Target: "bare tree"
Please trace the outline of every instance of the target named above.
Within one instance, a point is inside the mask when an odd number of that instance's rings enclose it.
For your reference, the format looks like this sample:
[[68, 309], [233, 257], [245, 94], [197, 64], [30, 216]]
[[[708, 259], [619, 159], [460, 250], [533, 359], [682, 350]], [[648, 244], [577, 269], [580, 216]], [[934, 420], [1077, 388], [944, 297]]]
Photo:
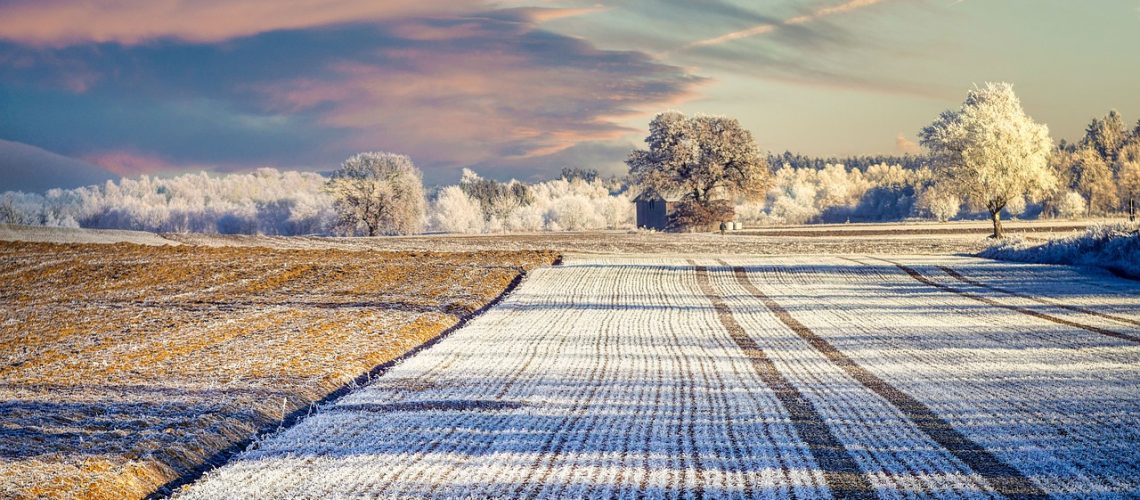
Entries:
[[345, 234], [356, 234], [361, 233], [371, 236], [386, 234], [408, 234], [419, 232], [423, 227], [425, 203], [421, 173], [407, 156], [388, 153], [367, 152], [355, 155], [346, 160], [328, 183], [328, 189], [334, 196], [338, 217], [337, 230]]
[[920, 132], [921, 144], [929, 149], [941, 184], [962, 197], [974, 208], [988, 210], [993, 222], [995, 239], [1002, 237], [1000, 213], [1013, 198], [1025, 196], [1035, 201], [1055, 188], [1058, 180], [1048, 165], [1052, 145], [1046, 126], [1035, 122], [1025, 114], [1011, 84], [1006, 83], [988, 83], [982, 87], [971, 90], [959, 110], [942, 112], [940, 118]]

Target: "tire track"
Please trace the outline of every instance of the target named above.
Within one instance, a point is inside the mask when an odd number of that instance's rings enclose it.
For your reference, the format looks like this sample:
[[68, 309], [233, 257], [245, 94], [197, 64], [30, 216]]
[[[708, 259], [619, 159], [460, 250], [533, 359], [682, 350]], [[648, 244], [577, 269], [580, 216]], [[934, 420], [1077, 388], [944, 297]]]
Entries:
[[798, 436], [805, 442], [820, 468], [829, 489], [838, 498], [878, 498], [874, 487], [850, 453], [839, 441], [821, 416], [803, 394], [779, 372], [764, 352], [736, 321], [724, 300], [711, 286], [707, 266], [697, 266], [690, 259], [689, 264], [695, 266], [700, 290], [712, 304], [722, 325], [728, 332], [732, 340], [750, 361], [755, 371], [775, 394], [789, 416]]
[[1102, 312], [1078, 306], [1056, 302], [1032, 295], [1018, 292], [994, 285], [984, 283], [965, 276], [953, 269], [947, 266], [939, 265], [938, 268], [955, 279], [962, 282], [979, 287], [1029, 300], [1045, 305], [1065, 309], [1071, 311], [1095, 316], [1114, 321], [1131, 325], [1140, 326], [1140, 320], [1136, 320], [1124, 317]]
[[[702, 377], [705, 383], [706, 387], [711, 386], [717, 388], [713, 391], [720, 403], [720, 408], [723, 412], [725, 435], [728, 442], [732, 466], [731, 472], [741, 480], [744, 496], [753, 496], [754, 485], [750, 474], [745, 465], [745, 461], [742, 440], [738, 438], [733, 417], [732, 405], [727, 395], [730, 385], [715, 365], [710, 369], [706, 370], [705, 363], [699, 361], [701, 368]], [[726, 344], [721, 336], [714, 336], [713, 339], [719, 348], [727, 352], [733, 348]], [[739, 381], [739, 372], [733, 364], [733, 373]], [[710, 380], [709, 375], [710, 371], [715, 381]]]
[[[993, 411], [992, 415], [1020, 415], [1035, 423], [1035, 439], [1043, 440], [1029, 445], [1047, 450], [1053, 456], [1047, 472], [1042, 476], [1040, 463], [1032, 464], [1038, 467], [1031, 475], [1046, 489], [1055, 494], [1064, 490], [1059, 488], [1055, 478], [1062, 476], [1067, 484], [1089, 484], [1106, 485], [1114, 491], [1128, 491], [1129, 481], [1120, 479], [1120, 472], [1110, 470], [1121, 466], [1108, 467], [1073, 459], [1085, 450], [1103, 449], [1105, 440], [1109, 439], [1124, 443], [1138, 442], [1134, 426], [1122, 425], [1099, 414], [1082, 414], [1079, 425], [1066, 419], [1081, 413], [1070, 407], [1059, 407], [1046, 403], [1055, 389], [1040, 387], [1035, 390], [1011, 394], [992, 387], [987, 388], [985, 381], [976, 381], [970, 389], [956, 391], [959, 402], [973, 398], [1003, 402], [984, 411]], [[1007, 333], [991, 333], [990, 328], [999, 326], [1004, 329], [1029, 328], [1018, 314], [1001, 321], [978, 324], [982, 329], [973, 333], [975, 339], [993, 341], [992, 347], [1002, 349], [1022, 347], [1027, 337], [1037, 339], [1047, 350], [1058, 344], [1070, 355], [1078, 353], [1101, 358], [1104, 349], [1088, 350], [1088, 343], [1074, 343], [1072, 334], [1036, 332], [1031, 329], [1014, 339]], [[872, 276], [880, 282], [894, 280], [899, 275], [889, 269], [846, 257], [836, 257], [854, 263], [863, 276]], [[962, 376], [962, 367], [957, 364], [935, 368], [932, 364], [926, 378], [930, 381], [950, 381]], [[846, 334], [853, 331], [876, 332], [881, 331], [861, 321], [858, 314], [879, 314], [865, 311], [846, 314], [833, 310], [828, 315], [834, 315], [841, 321], [856, 322]], [[1085, 425], [1118, 426], [1110, 439], [1101, 432], [1088, 434]], [[1050, 356], [1048, 363], [1077, 365], [1083, 363], [1067, 357]], [[925, 356], [914, 356], [904, 362], [924, 364], [937, 359]], [[891, 302], [896, 310], [912, 307], [898, 301], [900, 297]], [[1066, 439], [1064, 446], [1047, 442], [1058, 437]], [[943, 328], [959, 325], [957, 319], [943, 323]], [[939, 348], [931, 346], [914, 346], [921, 352]], [[1131, 472], [1123, 472], [1124, 477], [1135, 477], [1136, 467], [1131, 467]], [[1135, 348], [1130, 344], [1124, 344], [1111, 350]], [[1017, 463], [1032, 467], [1020, 457]], [[990, 372], [990, 376], [1009, 376]], [[1089, 336], [1076, 336], [1088, 340]], [[1034, 362], [1026, 359], [1020, 362]], [[966, 362], [976, 363], [977, 359]]]
[[895, 266], [915, 280], [927, 285], [992, 306], [1013, 311], [1058, 324], [1081, 329], [1094, 333], [1122, 340], [1140, 343], [1140, 337], [1135, 336], [1096, 326], [1080, 323], [1023, 307], [1003, 303], [993, 299], [976, 294], [960, 290], [954, 287], [934, 281], [913, 268], [896, 262], [875, 257], [870, 257]]
[[[1043, 491], [1062, 496], [1129, 496], [1140, 492], [1136, 440], [1140, 345], [1043, 326], [1039, 319], [996, 309], [919, 285], [895, 292], [882, 286], [912, 283], [894, 266], [868, 260], [855, 267], [819, 258], [741, 259], [736, 267], [678, 255], [666, 258], [614, 257], [534, 273], [519, 294], [444, 342], [213, 473], [179, 500], [346, 497], [393, 498], [821, 498], [1036, 497]], [[956, 266], [948, 258], [919, 269], [943, 283], [995, 299], [1111, 328], [1115, 324], [1056, 310], [955, 282], [932, 265]], [[740, 282], [745, 268], [747, 281], [841, 354], [838, 364]], [[861, 369], [877, 378], [852, 376]], [[1037, 292], [995, 281], [1016, 291]]]
[[[888, 401], [911, 420], [917, 428], [985, 479], [994, 490], [1005, 496], [1015, 498], [1048, 498], [1048, 494], [1031, 480], [1016, 469], [1003, 462], [983, 447], [955, 429], [926, 405], [908, 394], [891, 385], [854, 361], [796, 319], [782, 306], [755, 286], [744, 267], [731, 267], [739, 284], [760, 301], [783, 323], [834, 364], [840, 367], [864, 386]], [[719, 261], [722, 265], [729, 266], [723, 261]]]

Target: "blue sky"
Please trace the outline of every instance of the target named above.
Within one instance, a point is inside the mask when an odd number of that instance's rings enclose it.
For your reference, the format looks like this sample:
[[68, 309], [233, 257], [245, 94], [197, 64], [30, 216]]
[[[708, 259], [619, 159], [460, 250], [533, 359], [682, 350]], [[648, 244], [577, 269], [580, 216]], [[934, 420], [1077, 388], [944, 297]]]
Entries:
[[167, 1], [121, 0], [110, 2], [11, 0], [0, 3], [0, 169], [9, 168], [5, 148], [44, 149], [44, 158], [68, 157], [126, 175], [196, 170], [235, 171], [262, 166], [328, 171], [354, 151], [381, 150], [410, 154], [432, 183], [454, 181], [463, 166], [497, 178], [545, 179], [567, 165], [619, 172], [624, 155], [642, 139], [650, 116], [666, 109], [737, 116], [767, 150], [836, 155], [913, 151], [915, 133], [941, 111], [956, 106], [971, 84], [1001, 80], [1013, 82], [1031, 116], [1050, 125], [1054, 139], [1077, 137], [1090, 118], [1115, 107], [1132, 123], [1140, 116], [1140, 67], [1134, 48], [1140, 45], [1140, 1], [982, 0], [841, 0], [745, 2], [672, 0], [492, 2], [317, 0]]

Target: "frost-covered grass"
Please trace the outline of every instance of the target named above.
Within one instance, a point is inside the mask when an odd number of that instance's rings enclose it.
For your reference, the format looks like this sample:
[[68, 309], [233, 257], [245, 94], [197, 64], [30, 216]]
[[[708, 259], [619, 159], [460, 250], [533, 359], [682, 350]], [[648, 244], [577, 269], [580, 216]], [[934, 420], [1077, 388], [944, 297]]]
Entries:
[[289, 251], [260, 248], [25, 243], [5, 242], [0, 243], [0, 440], [0, 498], [140, 498], [296, 410], [304, 408], [377, 365], [390, 360], [425, 342], [498, 296], [522, 270], [550, 263], [555, 255], [548, 252], [416, 253], [329, 250]]
[[[292, 428], [278, 434], [181, 492], [185, 499], [284, 498], [668, 498], [673, 497], [820, 498], [876, 495], [883, 498], [1017, 497], [1017, 481], [1061, 498], [1133, 496], [1140, 490], [1137, 405], [1140, 399], [1140, 344], [996, 307], [919, 283], [890, 263], [863, 258], [867, 265], [836, 257], [725, 258], [729, 261], [687, 256], [571, 257], [565, 265], [537, 270], [506, 300], [439, 343]], [[967, 276], [1035, 296], [1045, 295], [1126, 318], [1140, 312], [1137, 283], [1083, 276], [1073, 268], [1031, 266], [946, 256], [901, 259], [939, 282], [965, 286], [937, 268], [946, 265]], [[1046, 313], [1135, 335], [1139, 326], [1061, 309]], [[1022, 304], [1027, 299], [977, 290], [1005, 303]], [[1010, 469], [993, 467], [979, 456], [987, 456]], [[782, 307], [782, 316], [753, 290]], [[1106, 293], [1103, 280], [1121, 290]], [[788, 315], [802, 326], [789, 328]]]
[[1089, 228], [1082, 234], [1045, 242], [1041, 244], [1030, 244], [1018, 238], [1012, 238], [999, 242], [980, 252], [979, 256], [1001, 260], [1037, 263], [1093, 266], [1105, 268], [1140, 280], [1140, 223], [1123, 223], [1111, 225], [1100, 225]]

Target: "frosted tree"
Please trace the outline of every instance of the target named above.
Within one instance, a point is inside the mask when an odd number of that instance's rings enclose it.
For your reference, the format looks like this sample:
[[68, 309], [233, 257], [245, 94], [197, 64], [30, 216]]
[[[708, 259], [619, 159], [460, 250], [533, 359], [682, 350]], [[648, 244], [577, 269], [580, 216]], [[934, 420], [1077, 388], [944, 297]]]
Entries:
[[409, 234], [421, 231], [424, 218], [425, 203], [421, 173], [407, 156], [388, 153], [369, 152], [355, 155], [347, 159], [329, 180], [328, 188], [335, 198], [335, 207], [338, 215], [337, 230], [345, 235], [361, 233], [371, 236], [386, 234]]
[[205, 173], [190, 173], [167, 178], [143, 176], [66, 190], [54, 189], [42, 194], [15, 193], [9, 196], [24, 223], [171, 232], [286, 234], [328, 234], [334, 218], [332, 197], [325, 191], [326, 179], [313, 172], [280, 172], [271, 168], [262, 168], [248, 173], [236, 173], [219, 176]]
[[1119, 150], [1128, 137], [1128, 132], [1122, 118], [1116, 110], [1112, 110], [1102, 119], [1094, 118], [1086, 128], [1086, 134], [1082, 141], [1082, 145], [1093, 148], [1106, 163], [1114, 161]]
[[1112, 209], [1118, 204], [1117, 191], [1112, 172], [1108, 165], [1096, 150], [1090, 146], [1086, 146], [1073, 155], [1071, 169], [1076, 190], [1087, 200], [1087, 213], [1104, 213]]
[[924, 190], [920, 195], [917, 203], [919, 208], [926, 211], [940, 222], [944, 222], [958, 215], [960, 211], [962, 203], [961, 198], [957, 195], [945, 189], [937, 187], [932, 187]]
[[626, 160], [631, 175], [642, 187], [654, 189], [661, 193], [681, 195], [685, 200], [705, 205], [714, 200], [740, 196], [754, 198], [763, 195], [769, 174], [766, 162], [750, 132], [742, 127], [736, 119], [724, 117], [699, 115], [690, 118], [674, 110], [657, 115], [651, 122], [646, 142], [649, 149], [633, 151]]
[[1125, 207], [1128, 211], [1130, 220], [1134, 221], [1136, 216], [1136, 206], [1140, 201], [1140, 137], [1136, 137], [1121, 149], [1118, 155], [1116, 166], [1117, 185], [1119, 190], [1119, 195]]
[[1035, 122], [1025, 114], [1011, 84], [1006, 83], [989, 83], [970, 91], [960, 109], [943, 112], [937, 120], [920, 132], [921, 144], [929, 149], [939, 180], [946, 188], [962, 197], [974, 208], [987, 210], [992, 218], [995, 238], [1002, 238], [1001, 211], [1014, 197], [1025, 196], [1035, 201], [1055, 188], [1058, 181], [1047, 163], [1053, 146], [1046, 126]]
[[440, 191], [432, 206], [430, 220], [432, 228], [440, 231], [452, 233], [478, 233], [482, 231], [485, 222], [479, 202], [466, 194], [459, 186], [448, 186]]
[[1086, 211], [1087, 204], [1083, 196], [1076, 192], [1071, 190], [1063, 193], [1055, 204], [1057, 214], [1059, 217], [1074, 218], [1083, 215]]
[[527, 185], [515, 180], [505, 183], [483, 178], [470, 169], [464, 168], [459, 186], [466, 194], [479, 203], [485, 221], [489, 221], [493, 218], [504, 219], [513, 211], [519, 207], [528, 205], [534, 201]]

